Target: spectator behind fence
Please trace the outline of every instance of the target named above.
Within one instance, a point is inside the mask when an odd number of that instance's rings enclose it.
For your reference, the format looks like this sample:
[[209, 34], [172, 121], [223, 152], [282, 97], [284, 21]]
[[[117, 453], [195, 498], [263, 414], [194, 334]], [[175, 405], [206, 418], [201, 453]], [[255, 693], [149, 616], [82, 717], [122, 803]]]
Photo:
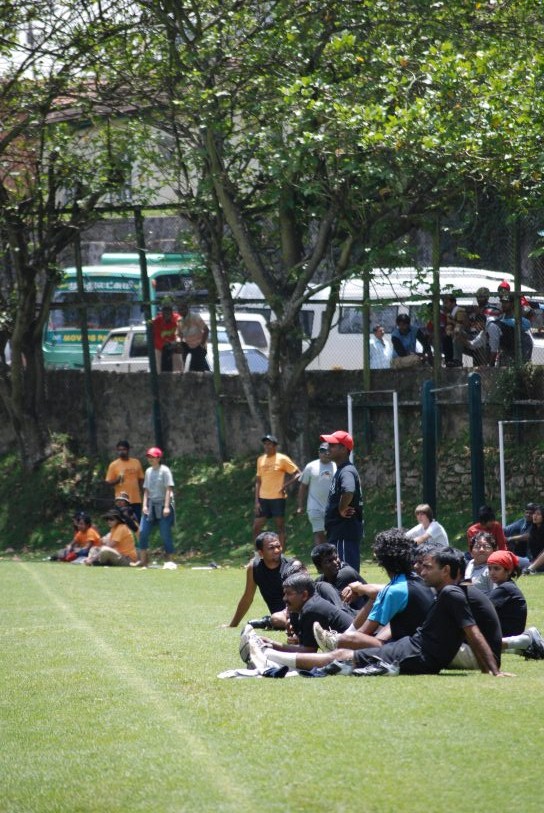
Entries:
[[[432, 350], [430, 344], [428, 335], [419, 327], [411, 324], [411, 320], [409, 314], [399, 314], [396, 319], [396, 326], [391, 335], [393, 350], [392, 368], [402, 368], [418, 366], [426, 361], [432, 360]], [[419, 342], [423, 350], [422, 352], [418, 352], [417, 347], [417, 342]]]
[[178, 323], [180, 319], [180, 314], [173, 310], [172, 303], [164, 299], [160, 312], [152, 321], [152, 328], [157, 370], [160, 372], [182, 372], [183, 367], [181, 354], [177, 352], [176, 339], [176, 334]]
[[390, 344], [384, 338], [385, 330], [382, 324], [376, 324], [372, 330], [373, 335], [370, 338], [369, 342], [370, 354], [370, 369], [389, 369], [391, 366], [393, 350]]

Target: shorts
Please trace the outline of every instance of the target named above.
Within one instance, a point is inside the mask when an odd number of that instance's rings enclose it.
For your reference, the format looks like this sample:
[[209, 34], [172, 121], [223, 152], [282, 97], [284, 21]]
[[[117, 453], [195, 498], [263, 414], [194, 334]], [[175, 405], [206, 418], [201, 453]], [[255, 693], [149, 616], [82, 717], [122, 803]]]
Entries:
[[426, 662], [422, 655], [420, 647], [407, 636], [396, 641], [391, 641], [380, 647], [373, 647], [354, 651], [353, 659], [354, 667], [363, 667], [375, 663], [376, 656], [388, 663], [395, 663], [399, 665], [401, 674], [432, 674], [440, 671]]
[[307, 513], [313, 532], [315, 533], [324, 531], [324, 520], [325, 516], [324, 511], [314, 510], [308, 510]]
[[268, 518], [277, 517], [283, 517], [285, 514], [286, 499], [282, 498], [276, 499], [265, 499], [259, 498], [259, 503], [261, 511], [260, 516]]

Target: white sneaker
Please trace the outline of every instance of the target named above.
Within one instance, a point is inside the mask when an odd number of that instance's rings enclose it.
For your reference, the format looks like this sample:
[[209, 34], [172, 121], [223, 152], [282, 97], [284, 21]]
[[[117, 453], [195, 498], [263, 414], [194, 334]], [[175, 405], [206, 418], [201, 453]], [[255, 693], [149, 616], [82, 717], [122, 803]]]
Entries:
[[537, 660], [544, 659], [544, 640], [538, 629], [535, 627], [528, 627], [525, 632], [531, 637], [531, 643], [527, 649], [522, 653], [526, 659], [535, 659]]
[[249, 642], [252, 637], [256, 637], [256, 633], [251, 625], [247, 624], [242, 631], [240, 636], [239, 649], [239, 653], [242, 660], [245, 664], [249, 663], [250, 656], [249, 647]]
[[316, 621], [313, 625], [313, 635], [320, 649], [324, 651], [331, 651], [336, 650], [339, 633], [330, 629], [326, 630]]
[[[272, 665], [267, 659], [266, 654], [266, 649], [260, 638], [255, 633], [254, 636], [249, 638], [249, 659], [248, 666], [252, 666], [262, 674]], [[273, 664], [274, 666], [278, 666], [278, 664]]]
[[376, 656], [376, 661], [364, 667], [356, 668], [354, 669], [352, 674], [357, 677], [364, 676], [398, 676], [400, 672], [399, 664], [395, 663], [389, 663], [377, 657]]

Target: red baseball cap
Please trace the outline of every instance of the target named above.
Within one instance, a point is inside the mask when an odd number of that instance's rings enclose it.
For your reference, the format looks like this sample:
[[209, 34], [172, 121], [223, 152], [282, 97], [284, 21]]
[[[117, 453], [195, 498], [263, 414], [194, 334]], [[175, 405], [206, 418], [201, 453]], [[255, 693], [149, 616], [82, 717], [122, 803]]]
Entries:
[[161, 449], [157, 447], [150, 447], [146, 452], [146, 457], [162, 458], [163, 454], [163, 453]]
[[506, 280], [504, 280], [499, 284], [498, 289], [505, 289], [509, 291], [511, 290], [511, 288], [510, 283]]
[[354, 444], [352, 436], [348, 433], [342, 430], [336, 430], [333, 434], [329, 435], [321, 435], [320, 440], [326, 442], [330, 444], [338, 444], [342, 445], [350, 451], [353, 451]]

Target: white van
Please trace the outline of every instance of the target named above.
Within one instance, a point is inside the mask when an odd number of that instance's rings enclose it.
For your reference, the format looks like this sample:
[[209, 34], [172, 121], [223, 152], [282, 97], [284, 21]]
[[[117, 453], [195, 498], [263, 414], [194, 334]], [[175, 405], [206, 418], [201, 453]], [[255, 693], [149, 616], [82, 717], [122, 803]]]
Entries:
[[[390, 335], [395, 326], [395, 320], [399, 313], [409, 313], [413, 324], [425, 324], [428, 319], [428, 306], [431, 300], [432, 269], [419, 270], [409, 266], [390, 270], [375, 269], [369, 286], [371, 303], [370, 326], [379, 323], [385, 327], [385, 340], [390, 342]], [[339, 304], [334, 315], [328, 339], [322, 351], [309, 365], [308, 370], [363, 369], [363, 322], [362, 317], [363, 281], [358, 279], [344, 281], [341, 287]], [[475, 305], [475, 294], [480, 287], [487, 287], [491, 293], [491, 300], [495, 299], [499, 283], [506, 279], [514, 289], [514, 276], [500, 272], [460, 267], [442, 267], [440, 271], [440, 292], [456, 294], [459, 305]], [[329, 287], [317, 291], [302, 308], [301, 319], [304, 332], [308, 338], [318, 337], [321, 326], [321, 322], [330, 294]], [[263, 297], [257, 285], [247, 283], [242, 285], [233, 286], [233, 297], [246, 309], [263, 305]], [[534, 331], [533, 363], [544, 363], [544, 338]], [[534, 289], [522, 285], [522, 290], [529, 296], [534, 293]]]

